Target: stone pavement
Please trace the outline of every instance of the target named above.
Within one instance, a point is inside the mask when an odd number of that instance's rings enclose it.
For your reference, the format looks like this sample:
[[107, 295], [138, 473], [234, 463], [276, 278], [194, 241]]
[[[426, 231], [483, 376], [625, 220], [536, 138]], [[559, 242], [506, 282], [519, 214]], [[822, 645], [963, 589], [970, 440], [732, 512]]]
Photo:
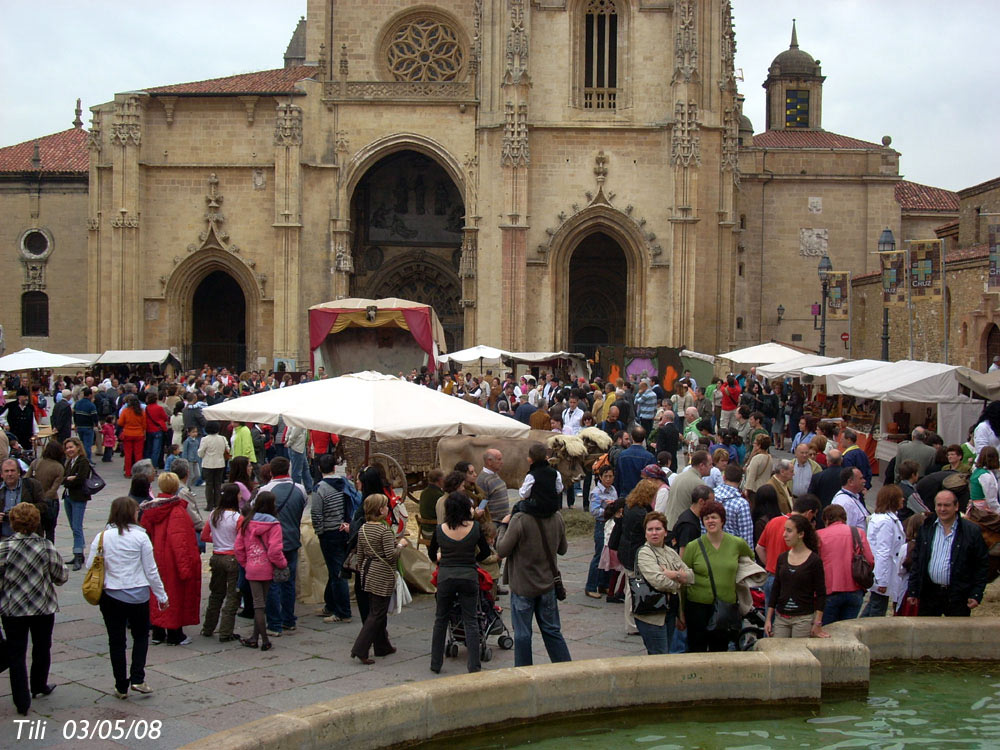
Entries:
[[[187, 646], [150, 645], [146, 681], [155, 691], [149, 696], [130, 694], [126, 701], [115, 699], [106, 632], [98, 608], [85, 603], [80, 589], [85, 570], [80, 570], [59, 591], [60, 612], [56, 616], [50, 682], [59, 686], [52, 695], [34, 700], [27, 719], [46, 721], [44, 739], [28, 740], [28, 725], [18, 725], [6, 675], [0, 675], [0, 747], [101, 747], [174, 748], [204, 736], [278, 712], [389, 685], [435, 678], [428, 666], [434, 606], [433, 595], [415, 595], [414, 602], [399, 615], [390, 617], [389, 632], [398, 652], [369, 667], [353, 662], [348, 654], [362, 623], [355, 616], [353, 623], [327, 624], [311, 614], [322, 606], [297, 604], [298, 631], [273, 640], [274, 649], [265, 653], [200, 635], [198, 626], [184, 628], [193, 641]], [[563, 630], [574, 660], [643, 653], [641, 638], [627, 635], [621, 606], [587, 598], [582, 592], [594, 543], [589, 538], [571, 540], [569, 553], [560, 565], [570, 595], [560, 606]], [[88, 506], [84, 531], [88, 542], [103, 528], [111, 500], [128, 490], [118, 455], [111, 464], [96, 463], [108, 486]], [[159, 739], [105, 739], [119, 719], [124, 732], [134, 720], [161, 721]], [[483, 669], [513, 667], [513, 652], [499, 649], [492, 638], [494, 658]], [[61, 516], [55, 544], [66, 559], [71, 559], [71, 536]], [[446, 658], [442, 676], [465, 672], [464, 647], [456, 660]], [[96, 740], [63, 739], [87, 733], [82, 722], [101, 722]], [[548, 662], [537, 629], [533, 641], [536, 663]], [[202, 613], [208, 593], [208, 552], [203, 556]], [[237, 632], [249, 634], [248, 620], [237, 619]], [[509, 598], [501, 596], [500, 603], [506, 607]]]

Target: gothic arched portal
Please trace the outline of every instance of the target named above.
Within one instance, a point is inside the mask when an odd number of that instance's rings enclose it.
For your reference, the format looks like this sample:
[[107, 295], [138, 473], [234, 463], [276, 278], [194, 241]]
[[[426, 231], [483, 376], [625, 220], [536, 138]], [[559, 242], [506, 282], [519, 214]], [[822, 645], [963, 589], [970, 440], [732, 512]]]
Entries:
[[463, 314], [460, 304], [462, 287], [458, 269], [465, 217], [465, 207], [459, 190], [447, 171], [434, 159], [418, 151], [402, 150], [387, 155], [372, 165], [360, 179], [351, 197], [354, 273], [351, 284], [352, 295], [371, 298], [396, 297], [432, 305], [441, 322], [449, 351], [463, 346]]
[[197, 367], [204, 363], [232, 368], [238, 373], [246, 369], [247, 364], [246, 329], [246, 300], [242, 289], [235, 279], [224, 271], [214, 270], [204, 277], [194, 291], [192, 303], [191, 364]]
[[574, 249], [570, 258], [568, 282], [569, 290], [569, 350], [593, 357], [598, 346], [626, 344], [627, 264], [625, 254], [619, 244], [603, 232], [597, 231], [585, 237]]

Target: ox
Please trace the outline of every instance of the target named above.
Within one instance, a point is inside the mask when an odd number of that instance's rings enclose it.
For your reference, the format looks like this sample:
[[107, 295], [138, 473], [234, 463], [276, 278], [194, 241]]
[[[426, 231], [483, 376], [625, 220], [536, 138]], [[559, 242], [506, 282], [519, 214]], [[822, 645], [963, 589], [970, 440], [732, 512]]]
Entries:
[[579, 437], [561, 435], [539, 430], [531, 430], [528, 438], [511, 438], [492, 436], [479, 436], [459, 435], [443, 437], [437, 445], [437, 462], [447, 473], [460, 461], [470, 461], [479, 473], [482, 469], [482, 458], [485, 451], [491, 448], [500, 450], [504, 456], [500, 476], [510, 489], [518, 489], [529, 469], [528, 450], [533, 443], [544, 443], [551, 451], [550, 463], [560, 472], [565, 487], [583, 477], [587, 447]]

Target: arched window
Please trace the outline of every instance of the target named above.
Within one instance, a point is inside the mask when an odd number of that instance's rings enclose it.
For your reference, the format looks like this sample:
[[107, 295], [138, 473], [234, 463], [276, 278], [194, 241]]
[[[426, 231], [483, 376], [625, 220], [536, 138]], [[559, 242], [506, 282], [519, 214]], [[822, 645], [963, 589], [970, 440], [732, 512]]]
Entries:
[[584, 68], [583, 75], [583, 105], [584, 109], [607, 110], [615, 110], [618, 102], [619, 30], [619, 19], [618, 10], [615, 0], [588, 0], [584, 16], [583, 55]]
[[30, 291], [22, 294], [21, 304], [22, 336], [29, 337], [47, 337], [49, 333], [49, 323], [48, 296], [42, 291]]

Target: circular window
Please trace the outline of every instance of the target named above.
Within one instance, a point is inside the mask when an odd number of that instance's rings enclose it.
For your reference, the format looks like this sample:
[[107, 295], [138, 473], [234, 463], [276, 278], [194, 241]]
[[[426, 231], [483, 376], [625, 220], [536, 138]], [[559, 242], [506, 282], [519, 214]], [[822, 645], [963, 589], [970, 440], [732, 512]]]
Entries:
[[23, 257], [33, 260], [44, 260], [51, 254], [53, 242], [49, 231], [36, 227], [24, 231], [21, 235], [19, 244], [21, 253]]
[[33, 230], [27, 233], [24, 238], [23, 243], [25, 251], [32, 255], [38, 256], [44, 254], [49, 249], [49, 243], [47, 238], [41, 231]]
[[465, 57], [463, 45], [457, 27], [443, 17], [422, 13], [414, 16], [408, 16], [393, 26], [385, 38], [384, 46], [386, 65], [391, 76], [397, 81], [426, 82], [457, 80], [461, 74]]

